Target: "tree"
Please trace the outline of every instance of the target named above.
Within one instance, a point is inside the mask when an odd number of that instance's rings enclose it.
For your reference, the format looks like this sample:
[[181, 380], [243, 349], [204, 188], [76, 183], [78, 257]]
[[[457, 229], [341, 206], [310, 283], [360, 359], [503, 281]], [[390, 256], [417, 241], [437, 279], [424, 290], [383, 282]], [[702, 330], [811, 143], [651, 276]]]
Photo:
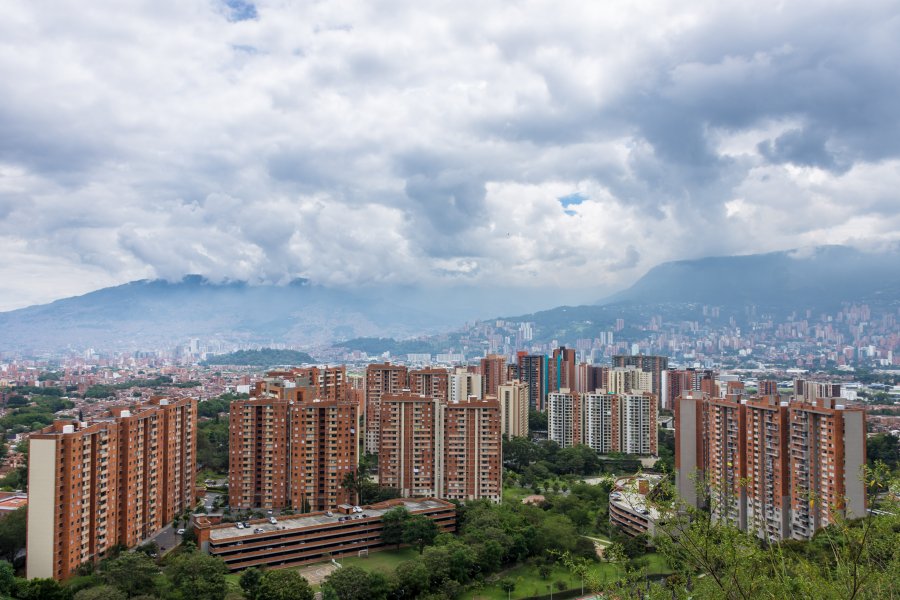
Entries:
[[547, 413], [534, 410], [529, 410], [529, 431], [546, 431], [548, 426], [548, 417]]
[[21, 600], [68, 600], [69, 597], [68, 590], [62, 588], [58, 582], [53, 579], [36, 578], [29, 580], [19, 580], [17, 583], [15, 596]]
[[227, 568], [220, 558], [197, 552], [191, 552], [182, 554], [172, 560], [167, 568], [167, 573], [174, 586], [185, 600], [222, 600], [227, 590], [227, 583], [225, 579]]
[[603, 558], [610, 563], [623, 563], [627, 558], [624, 547], [620, 542], [613, 542], [604, 549], [603, 554]]
[[536, 529], [534, 554], [543, 554], [547, 551], [561, 551], [573, 550], [578, 536], [577, 531], [571, 521], [566, 516], [557, 514], [550, 514], [541, 519], [537, 524]]
[[296, 571], [290, 570], [274, 570], [265, 572], [261, 579], [257, 597], [269, 600], [313, 600], [315, 595], [307, 580]]
[[888, 433], [880, 433], [867, 438], [866, 443], [866, 454], [869, 465], [874, 465], [876, 461], [881, 461], [885, 463], [889, 469], [895, 469], [900, 463], [900, 439]]
[[124, 553], [113, 559], [107, 561], [102, 565], [101, 580], [107, 584], [115, 587], [122, 591], [129, 597], [155, 589], [155, 578], [159, 571], [153, 561], [144, 553], [137, 552], [133, 553]]
[[244, 570], [239, 579], [239, 584], [248, 600], [257, 600], [262, 577], [262, 573], [257, 567], [251, 567], [245, 570]]
[[369, 573], [360, 567], [347, 566], [333, 572], [324, 580], [323, 589], [328, 588], [333, 595], [340, 600], [366, 600], [373, 597], [373, 592], [379, 591], [372, 589], [373, 581]]
[[13, 563], [19, 551], [25, 548], [26, 542], [27, 508], [21, 507], [12, 512], [7, 516], [0, 518], [0, 558], [1, 558]]
[[422, 561], [405, 561], [397, 566], [395, 570], [395, 575], [397, 579], [397, 593], [399, 597], [411, 599], [420, 597], [429, 590], [429, 574], [428, 569]]
[[0, 561], [0, 595], [10, 595], [15, 588], [16, 582], [13, 566], [8, 561]]
[[508, 594], [508, 598], [511, 592], [515, 590], [516, 586], [515, 581], [509, 578], [504, 578], [499, 581], [499, 585], [502, 590]]
[[531, 441], [524, 437], [513, 437], [502, 442], [504, 463], [513, 470], [521, 472], [535, 460], [535, 446]]
[[647, 546], [648, 538], [646, 534], [639, 534], [626, 540], [623, 545], [623, 549], [626, 555], [630, 560], [644, 555], [647, 551]]
[[432, 543], [439, 532], [438, 528], [434, 521], [424, 515], [413, 515], [404, 520], [403, 527], [402, 539], [404, 543], [411, 544], [415, 544], [418, 548], [420, 555], [423, 551], [425, 546]]
[[197, 461], [206, 468], [216, 472], [226, 472], [228, 468], [228, 442], [229, 438], [228, 425], [226, 421], [209, 420], [211, 421], [201, 421], [198, 427], [197, 440]]
[[92, 587], [78, 591], [74, 596], [73, 600], [127, 600], [127, 596], [119, 589], [115, 587], [107, 585], [99, 585], [101, 586]]
[[385, 513], [382, 518], [382, 524], [383, 524], [381, 536], [386, 545], [396, 545], [398, 549], [400, 545], [404, 540], [405, 521], [410, 517], [408, 510], [403, 506], [398, 506]]

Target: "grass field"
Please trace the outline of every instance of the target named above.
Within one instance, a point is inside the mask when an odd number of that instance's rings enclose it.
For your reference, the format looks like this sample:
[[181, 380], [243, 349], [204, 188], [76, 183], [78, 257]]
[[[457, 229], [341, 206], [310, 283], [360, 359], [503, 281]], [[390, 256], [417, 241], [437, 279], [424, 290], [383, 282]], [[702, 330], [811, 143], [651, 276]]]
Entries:
[[[553, 592], [559, 591], [555, 583], [560, 580], [566, 583], [566, 589], [576, 589], [581, 587], [581, 580], [565, 568], [560, 566], [554, 567], [548, 579], [540, 578], [537, 567], [528, 565], [520, 565], [500, 574], [498, 578], [510, 579], [516, 583], [516, 587], [508, 597], [513, 600], [550, 593], [549, 586], [553, 586]], [[459, 597], [463, 600], [505, 600], [508, 594], [496, 584], [486, 585], [481, 589], [468, 591]], [[623, 574], [622, 567], [606, 563], [597, 563], [592, 570], [599, 575], [601, 580], [617, 578]], [[660, 554], [648, 554], [649, 564], [646, 572], [651, 575], [672, 572]]]
[[399, 550], [386, 550], [371, 553], [367, 558], [349, 557], [338, 559], [343, 566], [357, 566], [369, 571], [379, 571], [385, 574], [391, 574], [400, 563], [410, 560], [414, 560], [419, 558], [418, 551], [414, 548], [402, 548]]
[[[344, 566], [357, 566], [367, 571], [377, 571], [390, 575], [400, 563], [418, 558], [419, 554], [415, 548], [402, 548], [398, 550], [389, 550], [370, 553], [368, 558], [350, 557], [337, 559]], [[229, 584], [229, 589], [239, 590], [240, 573], [232, 573], [225, 576], [226, 580]], [[319, 564], [327, 564], [327, 561], [322, 563], [308, 564], [291, 568], [298, 570], [314, 568]], [[312, 585], [313, 589], [318, 592], [320, 585]]]

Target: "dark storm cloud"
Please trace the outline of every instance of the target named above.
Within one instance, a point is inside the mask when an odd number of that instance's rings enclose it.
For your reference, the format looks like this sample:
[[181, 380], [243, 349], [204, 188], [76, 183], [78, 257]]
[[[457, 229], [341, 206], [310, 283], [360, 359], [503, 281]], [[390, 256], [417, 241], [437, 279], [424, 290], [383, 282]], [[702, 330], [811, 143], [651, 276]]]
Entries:
[[850, 166], [845, 164], [838, 164], [838, 159], [826, 147], [829, 140], [829, 132], [808, 128], [790, 130], [782, 134], [775, 139], [760, 143], [758, 147], [760, 153], [770, 161], [777, 164], [788, 163], [804, 166], [817, 167], [835, 172], [845, 172]]

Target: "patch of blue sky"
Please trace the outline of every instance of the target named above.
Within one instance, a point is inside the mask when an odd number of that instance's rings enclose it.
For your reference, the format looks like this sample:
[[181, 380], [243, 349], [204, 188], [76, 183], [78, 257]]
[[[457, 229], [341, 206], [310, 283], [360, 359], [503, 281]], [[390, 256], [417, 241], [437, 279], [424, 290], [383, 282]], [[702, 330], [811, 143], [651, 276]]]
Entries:
[[573, 216], [577, 214], [575, 210], [571, 209], [570, 207], [576, 206], [587, 200], [587, 197], [577, 192], [558, 198], [559, 201], [563, 208], [565, 213], [571, 216]]
[[258, 15], [256, 7], [253, 3], [245, 0], [223, 0], [225, 5], [228, 9], [228, 20], [233, 22], [256, 19]]
[[577, 192], [558, 198], [559, 201], [564, 208], [568, 208], [572, 206], [578, 205], [588, 199], [587, 197]]

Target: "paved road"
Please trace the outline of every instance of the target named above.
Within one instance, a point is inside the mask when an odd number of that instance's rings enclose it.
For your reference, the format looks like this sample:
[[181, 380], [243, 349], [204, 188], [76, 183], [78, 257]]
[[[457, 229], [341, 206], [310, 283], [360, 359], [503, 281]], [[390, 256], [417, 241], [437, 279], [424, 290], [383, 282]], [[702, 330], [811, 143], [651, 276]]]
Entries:
[[147, 540], [144, 542], [155, 541], [160, 548], [160, 553], [164, 555], [176, 547], [181, 541], [181, 537], [175, 533], [176, 530], [169, 524]]

